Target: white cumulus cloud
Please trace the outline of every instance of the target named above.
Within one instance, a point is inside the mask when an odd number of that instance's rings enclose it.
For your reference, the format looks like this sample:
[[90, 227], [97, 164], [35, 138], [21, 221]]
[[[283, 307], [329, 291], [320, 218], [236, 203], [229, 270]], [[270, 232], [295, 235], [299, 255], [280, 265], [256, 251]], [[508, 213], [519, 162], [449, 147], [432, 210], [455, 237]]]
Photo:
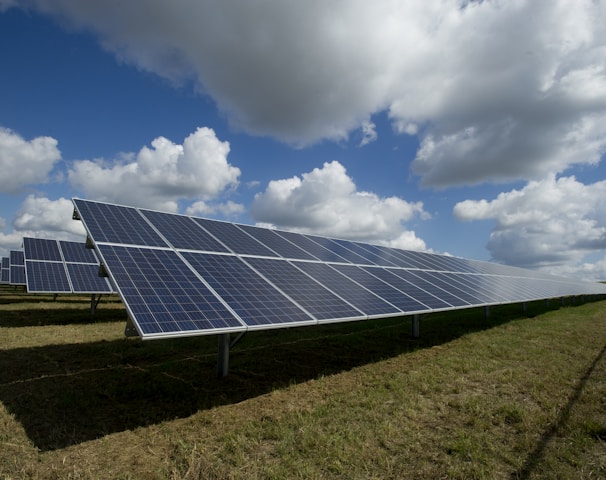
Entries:
[[207, 128], [199, 128], [185, 139], [182, 145], [176, 144], [164, 137], [159, 137], [152, 141], [151, 147], [144, 146], [137, 155], [126, 155], [124, 159], [111, 162], [99, 160], [77, 160], [67, 174], [71, 184], [94, 199], [169, 211], [177, 211], [179, 199], [211, 199], [217, 197], [226, 190], [237, 186], [240, 170], [229, 164], [227, 158], [230, 148], [228, 142], [221, 142], [216, 136], [214, 130]]
[[72, 219], [73, 205], [71, 200], [63, 198], [55, 200], [40, 196], [28, 195], [21, 205], [12, 222], [13, 231], [6, 233], [0, 232], [0, 255], [5, 256], [10, 249], [21, 249], [23, 237], [44, 238], [84, 242], [86, 238], [85, 230], [81, 222]]
[[0, 127], [0, 192], [13, 194], [19, 192], [24, 186], [47, 182], [48, 177], [56, 162], [61, 159], [61, 154], [57, 147], [57, 141], [51, 137], [38, 137], [28, 141], [13, 131]]
[[352, 178], [348, 176], [345, 168], [338, 161], [333, 161], [300, 176], [284, 179], [271, 181], [264, 192], [256, 194], [251, 207], [251, 214], [256, 221], [268, 226], [336, 237], [392, 244], [404, 248], [424, 248], [424, 242], [416, 237], [414, 233], [405, 229], [404, 223], [416, 217], [427, 218], [428, 214], [424, 210], [421, 202], [409, 202], [397, 197], [382, 198], [375, 194], [358, 190]]
[[192, 216], [210, 217], [219, 214], [227, 218], [237, 216], [246, 212], [245, 206], [230, 200], [224, 203], [211, 203], [200, 201], [195, 202], [186, 209], [186, 214]]
[[[606, 180], [586, 185], [571, 177], [557, 178], [553, 175], [542, 180], [529, 182], [524, 188], [499, 194], [494, 200], [466, 200], [455, 205], [454, 214], [458, 219], [467, 221], [480, 220], [495, 220], [496, 224], [491, 233], [487, 246], [494, 259], [503, 263], [527, 267], [544, 267], [555, 273], [587, 272], [588, 268], [584, 259], [589, 255], [602, 252], [606, 247]], [[598, 275], [599, 268], [593, 273]]]
[[181, 84], [191, 82], [200, 93], [211, 96], [233, 125], [253, 134], [268, 135], [292, 144], [305, 145], [325, 139], [341, 140], [361, 127], [365, 139], [374, 139], [368, 118], [386, 110], [398, 132], [419, 137], [421, 145], [412, 167], [424, 185], [436, 187], [518, 179], [538, 179], [576, 164], [598, 163], [606, 145], [606, 2], [601, 0], [507, 1], [427, 0], [414, 2], [350, 0], [292, 2], [280, 0], [242, 1], [132, 0], [128, 2], [100, 2], [96, 0], [23, 0], [19, 5], [60, 18], [62, 24], [95, 33], [103, 47], [123, 61]]
[[62, 198], [55, 200], [51, 200], [45, 197], [41, 197], [33, 195], [29, 195], [24, 201], [19, 209], [13, 222], [15, 229], [21, 232], [26, 231], [32, 233], [36, 236], [42, 237], [47, 234], [52, 235], [50, 238], [61, 238], [79, 236], [82, 241], [84, 241], [85, 230], [80, 222], [72, 219], [73, 207], [72, 201], [68, 199]]

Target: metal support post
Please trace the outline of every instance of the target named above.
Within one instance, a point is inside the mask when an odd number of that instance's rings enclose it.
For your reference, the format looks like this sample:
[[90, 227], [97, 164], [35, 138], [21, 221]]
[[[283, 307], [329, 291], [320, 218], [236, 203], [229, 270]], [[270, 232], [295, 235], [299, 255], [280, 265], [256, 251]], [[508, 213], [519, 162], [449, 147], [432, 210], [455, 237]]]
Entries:
[[230, 333], [218, 335], [218, 351], [217, 374], [217, 378], [223, 378], [228, 375], [229, 363], [230, 341]]
[[522, 304], [522, 310], [523, 314], [526, 314], [527, 312], [527, 304], [528, 303], [524, 302]]
[[412, 316], [411, 321], [411, 336], [414, 338], [419, 338], [420, 336], [420, 314], [416, 314]]
[[96, 298], [95, 294], [91, 294], [91, 303], [90, 312], [91, 318], [95, 314], [98, 304], [99, 304], [102, 297], [102, 293], [101, 295], [100, 293], [98, 298]]
[[484, 309], [484, 319], [486, 320], [490, 318], [490, 308], [489, 306], [485, 306]]

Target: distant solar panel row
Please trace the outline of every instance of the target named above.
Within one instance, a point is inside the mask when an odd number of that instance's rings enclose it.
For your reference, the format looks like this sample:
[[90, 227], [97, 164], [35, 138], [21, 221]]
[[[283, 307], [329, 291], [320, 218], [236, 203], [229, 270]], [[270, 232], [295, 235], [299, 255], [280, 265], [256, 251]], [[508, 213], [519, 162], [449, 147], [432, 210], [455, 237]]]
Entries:
[[4, 284], [8, 284], [10, 281], [10, 261], [8, 257], [2, 257], [1, 259], [0, 270], [0, 283]]
[[75, 217], [81, 219], [108, 273], [117, 287], [137, 331], [144, 338], [220, 333], [356, 320], [525, 301], [581, 294], [606, 294], [606, 285], [570, 280], [522, 269], [457, 258], [282, 231], [75, 199]]
[[113, 289], [107, 279], [99, 276], [99, 262], [93, 250], [86, 248], [84, 243], [24, 237], [23, 241], [25, 270], [25, 277], [28, 293], [84, 293], [97, 294], [112, 293]]

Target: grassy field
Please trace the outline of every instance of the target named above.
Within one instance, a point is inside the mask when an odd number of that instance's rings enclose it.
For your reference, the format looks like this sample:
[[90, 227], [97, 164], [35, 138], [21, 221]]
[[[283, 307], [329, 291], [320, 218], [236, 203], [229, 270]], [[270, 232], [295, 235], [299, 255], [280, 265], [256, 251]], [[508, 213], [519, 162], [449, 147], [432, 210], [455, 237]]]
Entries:
[[89, 297], [25, 295], [7, 286], [0, 287], [0, 478], [5, 479], [225, 479], [399, 479], [403, 478], [452, 479], [606, 479], [606, 301], [561, 307], [555, 302], [530, 304], [524, 316], [519, 305], [493, 308], [487, 320], [480, 309], [431, 315], [421, 318], [421, 339], [410, 338], [410, 319], [403, 318], [250, 333], [232, 350], [229, 376], [221, 380], [215, 378], [217, 338], [205, 337], [143, 342], [123, 337], [126, 314], [117, 298], [104, 298], [91, 318]]

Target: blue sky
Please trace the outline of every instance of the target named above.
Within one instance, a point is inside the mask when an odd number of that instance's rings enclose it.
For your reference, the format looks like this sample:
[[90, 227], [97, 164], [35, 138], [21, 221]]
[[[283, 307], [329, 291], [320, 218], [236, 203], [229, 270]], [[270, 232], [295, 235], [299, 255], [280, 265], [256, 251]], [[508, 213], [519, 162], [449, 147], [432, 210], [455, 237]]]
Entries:
[[338, 237], [511, 264], [576, 277], [606, 280], [606, 2], [580, 1], [459, 2], [431, 0], [415, 2], [361, 1], [168, 2], [135, 0], [125, 3], [85, 0], [0, 0], [0, 256], [20, 246], [22, 236], [84, 240], [80, 224], [71, 220], [72, 196]]

